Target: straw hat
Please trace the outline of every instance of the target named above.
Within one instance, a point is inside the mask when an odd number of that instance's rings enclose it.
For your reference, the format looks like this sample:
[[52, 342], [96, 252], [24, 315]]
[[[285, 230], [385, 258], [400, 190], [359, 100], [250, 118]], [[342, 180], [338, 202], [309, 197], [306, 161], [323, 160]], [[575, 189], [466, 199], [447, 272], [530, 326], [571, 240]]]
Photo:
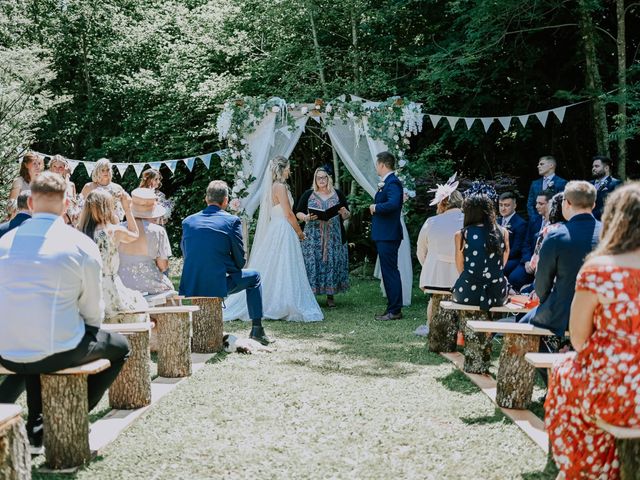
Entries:
[[133, 216], [137, 218], [156, 218], [164, 216], [168, 210], [165, 207], [157, 203], [157, 199], [154, 190], [147, 188], [137, 188], [131, 192], [132, 206], [131, 208]]

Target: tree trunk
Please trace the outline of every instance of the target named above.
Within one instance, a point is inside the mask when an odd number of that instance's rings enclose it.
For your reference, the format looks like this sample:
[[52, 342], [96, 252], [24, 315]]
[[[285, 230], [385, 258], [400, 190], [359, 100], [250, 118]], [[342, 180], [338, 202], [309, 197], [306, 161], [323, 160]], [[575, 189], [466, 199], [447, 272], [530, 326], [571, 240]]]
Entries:
[[627, 111], [626, 104], [627, 100], [626, 61], [626, 40], [625, 17], [625, 4], [624, 0], [616, 0], [617, 30], [617, 50], [618, 72], [618, 86], [619, 90], [618, 95], [618, 104], [617, 127], [618, 133], [617, 137], [618, 151], [618, 155], [617, 174], [620, 179], [626, 179], [627, 145]]
[[158, 334], [158, 375], [163, 377], [174, 378], [190, 376], [192, 364], [191, 361], [191, 312], [185, 312], [183, 313], [169, 313], [154, 315], [156, 322], [156, 327]]
[[16, 417], [6, 422], [0, 426], [0, 478], [4, 480], [27, 480], [31, 479], [31, 459], [26, 429], [22, 418], [19, 413]]
[[150, 331], [145, 331], [126, 334], [130, 347], [131, 352], [129, 357], [118, 376], [109, 389], [109, 403], [112, 409], [134, 409], [146, 406], [151, 403], [151, 385], [150, 358], [149, 341]]
[[429, 334], [427, 343], [429, 351], [437, 353], [444, 352], [455, 352], [456, 348], [458, 327], [457, 315], [455, 311], [441, 308], [440, 303], [446, 298], [451, 297], [448, 295], [432, 294], [429, 302], [431, 313], [428, 317], [429, 330]]
[[518, 409], [527, 409], [531, 401], [535, 376], [535, 367], [525, 361], [525, 354], [531, 352], [538, 352], [540, 340], [538, 335], [527, 335], [505, 334], [504, 339], [504, 344], [501, 350], [497, 380], [496, 402], [500, 407]]
[[481, 311], [458, 311], [460, 322], [460, 328], [463, 332], [465, 345], [464, 350], [464, 363], [463, 370], [468, 373], [485, 374], [489, 372], [492, 348], [490, 336], [484, 333], [474, 331], [466, 326], [467, 321], [475, 320], [484, 321], [491, 321], [490, 313]]
[[46, 458], [46, 465], [52, 469], [61, 469], [77, 467], [87, 463], [91, 457], [89, 445], [88, 392], [87, 375], [41, 375], [43, 416], [44, 416], [44, 443]]
[[606, 114], [606, 108], [604, 100], [599, 97], [603, 94], [602, 80], [600, 76], [595, 41], [595, 29], [591, 15], [591, 9], [589, 6], [589, 0], [578, 0], [578, 21], [585, 54], [585, 67], [586, 87], [590, 94], [595, 96], [592, 106], [596, 141], [598, 154], [608, 156], [610, 155]]
[[309, 19], [314, 49], [314, 53], [316, 58], [317, 68], [320, 82], [324, 97], [328, 96], [328, 92], [321, 51], [318, 38], [313, 9], [313, 5], [311, 0], [307, 0], [306, 7]]
[[193, 353], [213, 353], [221, 351], [223, 347], [223, 324], [222, 299], [217, 297], [195, 297], [191, 299], [192, 304], [200, 307], [200, 310], [193, 313], [193, 326], [192, 349]]
[[616, 444], [620, 465], [620, 476], [621, 480], [640, 480], [640, 439], [625, 439], [627, 440], [617, 439]]

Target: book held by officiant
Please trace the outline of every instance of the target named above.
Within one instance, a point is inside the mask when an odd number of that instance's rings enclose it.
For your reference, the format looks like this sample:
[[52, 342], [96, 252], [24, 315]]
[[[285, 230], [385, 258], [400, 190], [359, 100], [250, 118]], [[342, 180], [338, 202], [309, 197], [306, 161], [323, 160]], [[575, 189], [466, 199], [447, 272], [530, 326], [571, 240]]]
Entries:
[[321, 210], [313, 208], [308, 208], [308, 214], [316, 215], [318, 220], [327, 221], [334, 217], [338, 215], [341, 207], [340, 203], [335, 205], [325, 210]]

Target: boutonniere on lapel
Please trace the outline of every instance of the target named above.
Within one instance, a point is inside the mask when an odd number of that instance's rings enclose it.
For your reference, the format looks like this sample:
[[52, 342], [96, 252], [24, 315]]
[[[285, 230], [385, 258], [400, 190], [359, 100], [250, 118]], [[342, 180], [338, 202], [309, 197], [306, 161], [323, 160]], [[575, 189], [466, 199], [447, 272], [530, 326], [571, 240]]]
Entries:
[[554, 183], [551, 179], [551, 181], [549, 181], [547, 185], [547, 189], [553, 189], [554, 187]]
[[508, 224], [506, 224], [503, 228], [507, 229], [508, 232], [511, 232], [511, 226], [509, 222]]
[[383, 188], [385, 184], [385, 183], [381, 181], [382, 182], [378, 182], [377, 187], [378, 185], [378, 192], [380, 192]]

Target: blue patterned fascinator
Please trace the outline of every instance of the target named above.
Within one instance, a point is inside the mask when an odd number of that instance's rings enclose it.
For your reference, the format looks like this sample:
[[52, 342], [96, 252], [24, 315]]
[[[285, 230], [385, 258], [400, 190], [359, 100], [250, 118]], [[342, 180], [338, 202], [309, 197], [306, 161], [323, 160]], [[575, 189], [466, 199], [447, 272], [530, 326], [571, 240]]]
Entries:
[[493, 202], [497, 202], [498, 196], [494, 187], [482, 181], [477, 180], [472, 182], [468, 189], [463, 193], [464, 198], [467, 198], [473, 195], [485, 195], [490, 198]]

